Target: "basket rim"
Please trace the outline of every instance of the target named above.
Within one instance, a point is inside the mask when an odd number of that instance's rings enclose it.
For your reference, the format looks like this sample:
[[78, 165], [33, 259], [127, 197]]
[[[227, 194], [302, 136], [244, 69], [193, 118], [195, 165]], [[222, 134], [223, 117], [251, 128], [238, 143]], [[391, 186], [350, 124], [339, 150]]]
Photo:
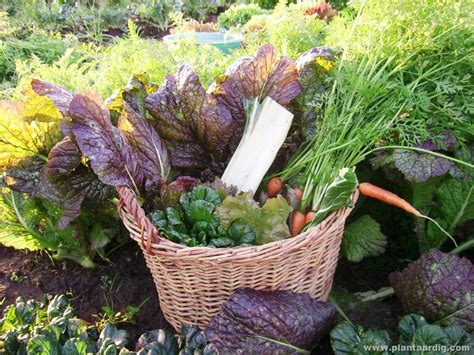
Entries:
[[[127, 186], [120, 186], [116, 188], [120, 197], [120, 202], [118, 206], [118, 212], [123, 222], [130, 233], [130, 237], [141, 245], [143, 250], [150, 254], [159, 254], [164, 256], [173, 257], [179, 256], [182, 259], [196, 260], [205, 257], [208, 261], [213, 259], [217, 262], [220, 259], [225, 258], [225, 261], [236, 261], [243, 258], [261, 259], [258, 257], [265, 257], [270, 252], [274, 255], [288, 255], [292, 250], [300, 249], [321, 236], [322, 232], [327, 232], [337, 227], [340, 221], [344, 224], [346, 218], [357, 201], [359, 194], [358, 187], [351, 197], [353, 207], [344, 207], [333, 212], [317, 225], [296, 236], [259, 245], [244, 247], [229, 247], [223, 248], [201, 247], [192, 247], [177, 243], [160, 236], [159, 232], [146, 215], [142, 208], [138, 204], [135, 193]], [[131, 228], [127, 223], [127, 221], [133, 222], [135, 228]], [[158, 242], [153, 239], [158, 239]]]

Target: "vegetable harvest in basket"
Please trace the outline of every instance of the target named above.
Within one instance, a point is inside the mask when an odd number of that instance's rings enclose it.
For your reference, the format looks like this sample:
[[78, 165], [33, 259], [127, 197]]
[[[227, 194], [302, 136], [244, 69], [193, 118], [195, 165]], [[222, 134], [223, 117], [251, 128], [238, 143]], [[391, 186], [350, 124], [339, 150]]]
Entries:
[[[24, 118], [48, 124], [43, 128], [53, 141], [37, 154], [19, 155], [19, 163], [6, 169], [4, 182], [12, 190], [51, 200], [59, 204], [63, 211], [59, 224], [60, 228], [68, 227], [81, 213], [81, 206], [89, 201], [110, 200], [113, 195], [110, 187], [127, 186], [134, 191], [149, 217], [164, 238], [190, 246], [228, 247], [258, 245], [298, 235], [304, 228], [320, 223], [332, 212], [346, 206], [352, 206], [352, 196], [358, 184], [354, 166], [371, 146], [351, 147], [348, 152], [329, 140], [335, 138], [327, 127], [335, 128], [328, 121], [333, 114], [341, 66], [336, 66], [337, 57], [332, 49], [325, 47], [314, 48], [305, 53], [295, 62], [279, 55], [274, 47], [268, 44], [260, 47], [254, 56], [239, 59], [206, 90], [201, 84], [198, 75], [187, 65], [180, 66], [175, 74], [167, 75], [162, 86], [149, 82], [145, 75], [134, 75], [125, 88], [118, 91], [105, 102], [96, 94], [86, 93], [75, 95], [53, 84], [34, 79], [25, 97], [25, 107], [36, 107], [36, 111]], [[282, 180], [273, 178], [268, 181], [268, 193], [261, 184], [265, 177], [283, 170]], [[341, 159], [326, 165], [325, 159], [332, 159], [332, 148], [345, 152]], [[380, 138], [389, 129], [383, 125], [373, 136]], [[344, 132], [351, 133], [350, 127], [344, 124]], [[352, 159], [342, 160], [348, 153]], [[331, 84], [333, 92], [326, 92]]]

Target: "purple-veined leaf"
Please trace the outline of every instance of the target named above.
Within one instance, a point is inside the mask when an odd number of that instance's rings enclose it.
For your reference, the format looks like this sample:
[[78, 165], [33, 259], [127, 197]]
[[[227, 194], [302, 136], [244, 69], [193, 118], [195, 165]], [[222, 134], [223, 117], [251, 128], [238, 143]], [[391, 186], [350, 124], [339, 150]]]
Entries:
[[261, 291], [249, 289], [239, 289], [224, 303], [220, 312], [212, 318], [205, 332], [208, 340], [223, 354], [239, 353], [246, 354], [286, 354], [295, 353], [295, 349], [311, 350], [322, 337], [329, 333], [337, 318], [336, 308], [331, 304], [314, 300], [307, 293], [296, 293], [289, 291]]
[[154, 93], [146, 98], [145, 106], [155, 120], [154, 125], [160, 136], [165, 140], [170, 156], [171, 165], [180, 168], [198, 168], [210, 166], [214, 162], [225, 162], [230, 154], [229, 142], [234, 133], [235, 123], [228, 108], [222, 104], [213, 96], [205, 92], [196, 73], [193, 72], [189, 66], [183, 65], [178, 70], [176, 75], [166, 75], [165, 84]]
[[76, 95], [71, 102], [69, 109], [69, 113], [72, 121], [70, 128], [83, 155], [87, 157], [93, 170], [103, 183], [114, 186], [126, 185], [131, 187], [141, 189], [143, 182], [143, 175], [138, 165], [138, 161], [131, 148], [128, 144], [123, 134], [117, 127], [113, 126], [110, 117], [109, 111], [102, 107], [101, 103], [89, 96], [81, 95]]
[[138, 159], [140, 167], [146, 179], [146, 190], [149, 190], [165, 182], [170, 172], [170, 164], [167, 149], [165, 145], [151, 124], [142, 116], [135, 111], [124, 101], [122, 113], [118, 122], [118, 127], [123, 133]]
[[63, 88], [54, 84], [44, 81], [37, 79], [32, 79], [31, 86], [34, 92], [41, 96], [45, 96], [51, 99], [54, 104], [64, 117], [69, 117], [69, 107], [70, 103], [73, 98], [72, 94]]
[[[279, 55], [274, 46], [268, 44], [259, 48], [255, 56], [242, 58], [233, 63], [226, 71], [225, 76], [234, 81], [234, 89], [241, 93], [243, 98], [252, 99], [258, 98], [260, 101], [268, 96], [283, 106], [287, 105], [301, 92], [301, 85], [298, 79], [298, 73], [294, 62], [290, 59]], [[221, 88], [225, 81], [220, 84]]]
[[50, 151], [48, 156], [47, 171], [48, 175], [52, 178], [59, 175], [59, 176], [69, 174], [75, 170], [81, 163], [81, 152], [76, 144], [70, 136], [66, 136], [63, 140], [56, 144]]

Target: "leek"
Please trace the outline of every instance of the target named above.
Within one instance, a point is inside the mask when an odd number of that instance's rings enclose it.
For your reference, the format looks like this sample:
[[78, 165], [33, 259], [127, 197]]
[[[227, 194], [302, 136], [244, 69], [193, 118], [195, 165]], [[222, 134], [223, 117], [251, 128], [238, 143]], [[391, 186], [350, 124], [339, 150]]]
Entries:
[[247, 121], [243, 136], [224, 173], [221, 180], [228, 186], [234, 186], [241, 192], [251, 192], [255, 193], [263, 178], [274, 161], [279, 150], [287, 136], [293, 120], [293, 114], [268, 96], [261, 103], [256, 99], [250, 102], [246, 102], [247, 114]]

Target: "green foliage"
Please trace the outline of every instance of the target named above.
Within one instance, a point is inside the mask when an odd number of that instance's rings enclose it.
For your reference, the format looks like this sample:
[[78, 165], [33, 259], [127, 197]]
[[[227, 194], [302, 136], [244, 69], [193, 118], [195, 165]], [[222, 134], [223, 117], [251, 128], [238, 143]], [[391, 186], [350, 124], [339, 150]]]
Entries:
[[171, 46], [165, 43], [149, 39], [141, 39], [135, 33], [130, 33], [129, 37], [118, 39], [115, 44], [107, 47], [85, 46], [69, 51], [51, 65], [47, 65], [36, 59], [19, 63], [17, 68], [20, 81], [15, 94], [20, 96], [21, 91], [29, 82], [29, 78], [33, 77], [57, 84], [73, 92], [80, 92], [97, 91], [104, 97], [109, 97], [116, 89], [124, 87], [132, 75], [146, 73], [152, 82], [162, 83], [166, 74], [176, 71], [180, 64], [190, 64], [199, 75], [204, 86], [208, 85], [219, 75], [223, 73], [230, 63], [243, 53], [235, 50], [230, 57], [225, 55], [215, 47], [209, 46], [197, 46], [184, 42]]
[[60, 209], [45, 200], [28, 197], [24, 194], [4, 190], [1, 196], [0, 205], [0, 244], [18, 249], [39, 250], [46, 250], [51, 252], [53, 257], [59, 259], [66, 258], [71, 259], [86, 267], [94, 267], [93, 257], [98, 253], [103, 255], [105, 246], [113, 240], [117, 241], [123, 238], [123, 230], [112, 206], [99, 209], [90, 208], [83, 212], [81, 216], [71, 225], [64, 229], [57, 228], [62, 213]]
[[256, 244], [264, 244], [273, 241], [284, 239], [290, 237], [289, 229], [286, 221], [292, 209], [288, 204], [285, 198], [279, 196], [275, 198], [268, 199], [262, 207], [255, 201], [253, 200], [252, 193], [244, 193], [238, 196], [227, 196], [222, 203], [217, 209], [217, 213], [219, 216], [223, 225], [230, 228], [236, 220], [241, 220], [247, 224], [255, 230], [256, 238]]
[[265, 14], [270, 14], [271, 12], [267, 10], [261, 9], [258, 5], [254, 4], [241, 4], [239, 5], [234, 5], [232, 6], [218, 17], [218, 24], [223, 27], [227, 29], [237, 26], [246, 24], [253, 16]]
[[152, 20], [155, 25], [161, 30], [165, 30], [169, 27], [170, 23], [170, 16], [173, 11], [176, 10], [176, 0], [142, 0], [134, 11], [136, 15]]
[[[400, 348], [409, 347], [416, 350], [403, 351], [402, 354], [412, 355], [421, 354], [421, 352], [415, 348], [442, 346], [449, 350], [450, 346], [468, 349], [471, 342], [472, 336], [459, 326], [449, 326], [444, 328], [438, 325], [428, 323], [422, 316], [415, 314], [410, 314], [403, 317], [400, 321], [398, 329], [400, 335], [399, 340], [399, 344]], [[387, 332], [383, 330], [366, 330], [362, 326], [344, 321], [337, 325], [331, 332], [331, 345], [336, 355], [347, 354], [391, 354], [390, 348], [392, 342]], [[467, 354], [469, 350], [453, 350], [442, 352], [444, 354]], [[435, 354], [439, 352], [429, 352]], [[385, 350], [381, 349], [385, 346]]]
[[[74, 310], [70, 305], [68, 299], [62, 294], [49, 299], [47, 304], [31, 300], [25, 301], [21, 298], [16, 299], [16, 303], [6, 307], [0, 320], [0, 341], [1, 345], [0, 352], [11, 354], [38, 353], [57, 354], [63, 353], [74, 354], [81, 354], [96, 351], [96, 343], [88, 336], [88, 325], [83, 321], [75, 317]], [[83, 352], [78, 352], [81, 348]]]
[[344, 237], [341, 246], [341, 252], [344, 257], [353, 262], [359, 262], [364, 258], [370, 256], [377, 256], [384, 253], [387, 242], [387, 238], [380, 230], [380, 225], [371, 217], [367, 215], [364, 215], [346, 226], [344, 232]]
[[239, 246], [248, 246], [254, 244], [256, 235], [254, 229], [244, 221], [240, 219], [235, 219], [229, 224], [222, 226], [220, 220], [219, 216], [216, 212], [216, 208], [220, 205], [222, 201], [219, 193], [209, 187], [201, 186], [197, 186], [190, 192], [181, 195], [179, 202], [180, 206], [176, 208], [172, 207], [168, 207], [164, 211], [155, 211], [150, 214], [150, 218], [152, 222], [164, 236], [172, 241], [190, 246], [228, 247]]
[[[369, 1], [360, 10], [358, 16], [342, 16], [332, 21], [325, 32], [327, 36], [326, 43], [342, 47], [343, 53], [329, 81], [333, 88], [323, 96], [324, 113], [317, 121], [316, 127], [318, 134], [309, 145], [312, 149], [305, 150], [290, 164], [288, 178], [295, 174], [293, 168], [297, 168], [306, 182], [304, 206], [319, 201], [328, 183], [333, 180], [334, 175], [341, 167], [352, 167], [361, 162], [375, 145], [396, 144], [412, 146], [431, 137], [432, 132], [451, 130], [459, 140], [464, 141], [470, 136], [473, 87], [468, 83], [472, 61], [470, 30], [468, 25], [469, 11], [455, 1], [447, 1], [443, 5], [432, 6], [442, 2], [424, 1], [415, 3], [408, 1]], [[451, 89], [445, 90], [440, 87], [439, 82], [447, 83]], [[410, 27], [410, 32], [401, 30]]]
[[326, 22], [304, 14], [303, 4], [290, 4], [288, 7], [280, 3], [270, 15], [264, 15], [256, 16], [252, 18], [262, 23], [263, 29], [255, 31], [252, 29], [251, 20], [248, 24], [249, 31], [246, 38], [249, 45], [257, 47], [263, 43], [270, 43], [274, 45], [280, 53], [291, 58], [295, 58], [309, 49], [322, 45], [324, 41]]

